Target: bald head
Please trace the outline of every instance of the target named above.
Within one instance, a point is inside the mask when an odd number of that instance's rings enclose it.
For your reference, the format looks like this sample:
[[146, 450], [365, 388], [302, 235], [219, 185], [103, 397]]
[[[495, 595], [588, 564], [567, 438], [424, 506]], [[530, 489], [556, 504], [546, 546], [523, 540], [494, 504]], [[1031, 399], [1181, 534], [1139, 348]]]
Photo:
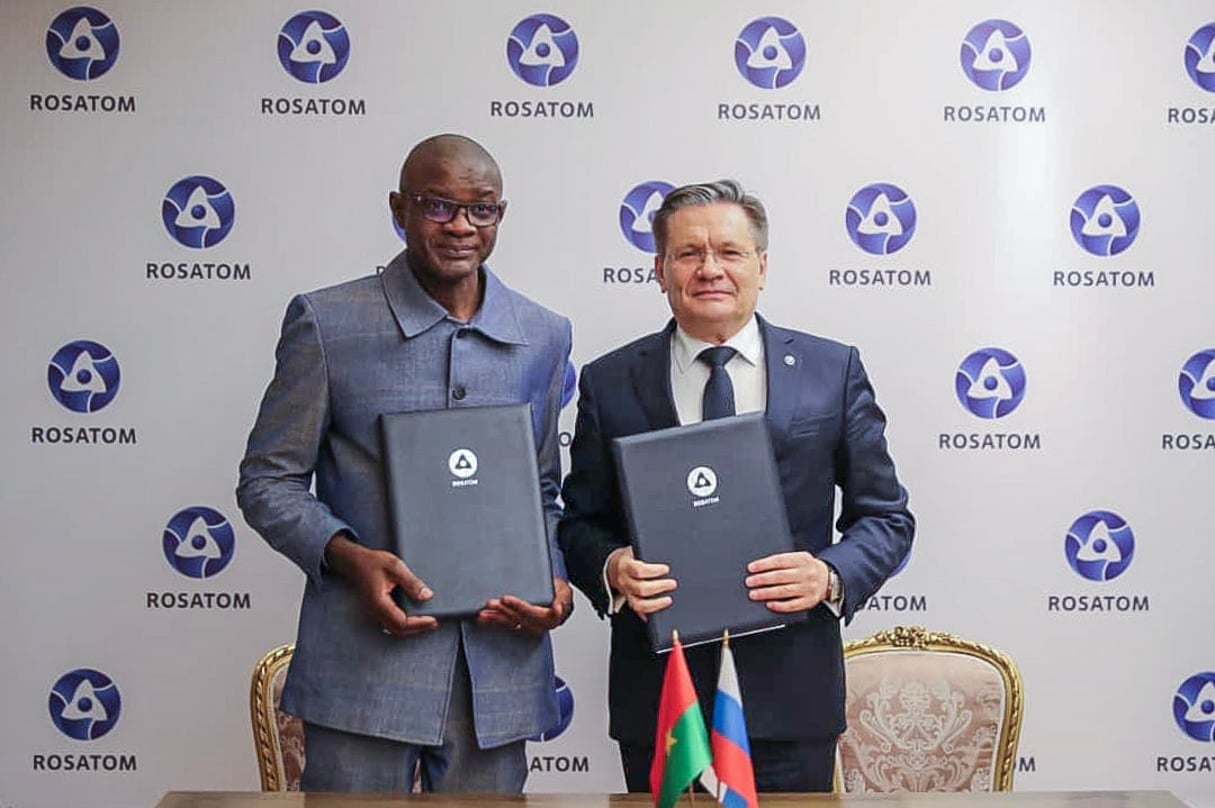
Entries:
[[482, 286], [481, 267], [492, 252], [507, 202], [501, 198], [502, 180], [497, 162], [481, 145], [467, 137], [443, 133], [418, 143], [407, 156], [400, 172], [399, 191], [389, 192], [389, 205], [396, 221], [404, 230], [409, 268], [423, 289], [457, 319], [468, 321], [480, 305]]
[[500, 195], [502, 188], [502, 179], [499, 166], [490, 153], [476, 141], [458, 134], [440, 134], [421, 141], [411, 149], [402, 166], [399, 181], [399, 188], [402, 193], [421, 192], [424, 183], [436, 167], [443, 166], [449, 171], [474, 174], [492, 183]]

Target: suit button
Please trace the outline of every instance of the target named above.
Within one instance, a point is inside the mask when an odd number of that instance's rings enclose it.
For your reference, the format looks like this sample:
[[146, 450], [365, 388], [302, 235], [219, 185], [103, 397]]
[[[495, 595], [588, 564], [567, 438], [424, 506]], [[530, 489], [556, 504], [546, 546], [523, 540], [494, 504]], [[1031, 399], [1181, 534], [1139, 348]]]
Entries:
[[454, 388], [452, 392], [452, 396], [454, 400], [459, 401], [463, 400], [466, 395], [466, 391], [464, 387], [460, 386]]

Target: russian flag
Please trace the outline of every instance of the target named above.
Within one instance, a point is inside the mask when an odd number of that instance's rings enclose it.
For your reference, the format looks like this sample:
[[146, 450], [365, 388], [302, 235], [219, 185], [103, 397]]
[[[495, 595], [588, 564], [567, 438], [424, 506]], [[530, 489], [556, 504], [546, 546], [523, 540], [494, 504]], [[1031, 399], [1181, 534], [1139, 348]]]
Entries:
[[714, 706], [710, 739], [713, 758], [712, 775], [707, 769], [700, 780], [725, 808], [759, 808], [748, 738], [735, 665], [727, 637], [723, 642], [718, 683]]

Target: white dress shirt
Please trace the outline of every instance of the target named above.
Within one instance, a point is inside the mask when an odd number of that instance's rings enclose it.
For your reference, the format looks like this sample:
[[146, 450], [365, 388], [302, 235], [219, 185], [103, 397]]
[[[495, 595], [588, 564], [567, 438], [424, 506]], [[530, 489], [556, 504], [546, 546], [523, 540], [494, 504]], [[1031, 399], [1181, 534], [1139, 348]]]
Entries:
[[[766, 370], [764, 362], [764, 347], [756, 317], [752, 316], [743, 328], [722, 344], [738, 351], [725, 366], [733, 387], [736, 414], [765, 411], [766, 405]], [[701, 422], [703, 393], [710, 374], [709, 365], [696, 359], [701, 351], [715, 345], [695, 338], [677, 326], [671, 338], [671, 359], [670, 380], [677, 416], [681, 426]]]

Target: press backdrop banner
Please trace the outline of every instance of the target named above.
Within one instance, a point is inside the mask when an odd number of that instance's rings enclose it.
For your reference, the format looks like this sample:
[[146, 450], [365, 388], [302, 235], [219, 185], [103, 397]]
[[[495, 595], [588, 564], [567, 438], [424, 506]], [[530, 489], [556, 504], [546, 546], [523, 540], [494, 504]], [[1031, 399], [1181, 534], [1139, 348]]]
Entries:
[[[921, 624], [1001, 647], [1021, 664], [1027, 703], [1014, 785], [1020, 790], [1169, 789], [1196, 806], [1215, 806], [1215, 541], [1208, 512], [1215, 480], [1215, 276], [1211, 256], [1215, 155], [1215, 8], [1209, 2], [877, 0], [853, 4], [666, 1], [435, 4], [400, 0], [149, 2], [110, 0], [86, 6], [29, 0], [5, 4], [0, 24], [2, 475], [0, 808], [151, 806], [168, 789], [250, 790], [259, 787], [246, 703], [251, 668], [267, 649], [292, 640], [303, 576], [244, 525], [234, 501], [237, 465], [272, 365], [279, 325], [291, 294], [378, 271], [404, 246], [386, 205], [405, 151], [422, 137], [450, 130], [477, 138], [501, 160], [510, 205], [491, 264], [511, 285], [574, 320], [574, 366], [664, 324], [670, 313], [653, 277], [650, 214], [674, 185], [729, 176], [761, 195], [771, 214], [770, 274], [759, 307], [772, 321], [859, 345], [889, 419], [889, 439], [920, 527], [912, 555], [845, 631], [853, 639], [896, 624]], [[606, 737], [607, 628], [579, 595], [576, 614], [555, 636], [563, 724], [529, 746], [531, 792], [601, 792], [623, 788], [615, 746]], [[568, 443], [574, 407], [560, 421]]]

